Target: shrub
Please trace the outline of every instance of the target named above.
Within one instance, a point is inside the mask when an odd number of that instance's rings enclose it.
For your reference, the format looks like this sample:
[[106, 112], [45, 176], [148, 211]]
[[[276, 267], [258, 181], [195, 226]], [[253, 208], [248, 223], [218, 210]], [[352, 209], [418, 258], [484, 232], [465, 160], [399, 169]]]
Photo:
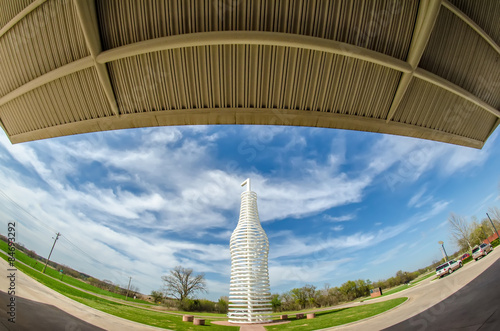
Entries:
[[184, 298], [184, 299], [179, 301], [178, 304], [178, 309], [182, 311], [196, 311], [197, 305], [197, 304], [195, 301], [188, 298]]
[[491, 245], [493, 248], [498, 246], [500, 244], [500, 240], [498, 238], [494, 240], [492, 242], [491, 240]]
[[228, 311], [228, 302], [226, 301], [222, 298], [220, 298], [216, 305], [216, 309], [218, 313], [227, 313]]
[[462, 265], [464, 265], [469, 262], [472, 261], [472, 256], [467, 257], [466, 259], [462, 260]]
[[212, 312], [216, 311], [216, 304], [213, 302], [208, 300], [202, 299], [201, 300], [195, 299], [194, 300], [187, 298], [184, 299], [178, 302], [178, 309], [182, 311], [199, 312]]

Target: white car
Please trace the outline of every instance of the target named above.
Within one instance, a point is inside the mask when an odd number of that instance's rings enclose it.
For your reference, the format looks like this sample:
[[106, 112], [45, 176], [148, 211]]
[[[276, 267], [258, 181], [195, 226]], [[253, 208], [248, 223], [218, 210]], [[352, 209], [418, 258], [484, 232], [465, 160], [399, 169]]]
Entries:
[[436, 275], [441, 278], [443, 276], [447, 274], [450, 274], [462, 266], [462, 262], [460, 261], [458, 262], [454, 260], [451, 260], [447, 262], [440, 265], [436, 268]]
[[487, 255], [488, 254], [492, 251], [492, 248], [490, 244], [484, 244], [484, 243], [480, 245], [475, 247], [472, 251], [472, 256], [476, 262], [479, 258], [480, 258]]

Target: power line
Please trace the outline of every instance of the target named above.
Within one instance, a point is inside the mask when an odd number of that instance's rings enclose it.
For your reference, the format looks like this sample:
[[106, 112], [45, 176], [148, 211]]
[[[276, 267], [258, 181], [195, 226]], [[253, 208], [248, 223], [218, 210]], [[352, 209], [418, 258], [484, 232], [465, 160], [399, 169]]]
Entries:
[[0, 188], [0, 194], [2, 195], [10, 201], [21, 210], [28, 215], [38, 222], [41, 225], [47, 229], [51, 230], [52, 232], [57, 233], [57, 231], [45, 223], [29, 212], [23, 207], [21, 206], [8, 195], [2, 190]]
[[[121, 270], [117, 270], [109, 267], [109, 265], [105, 263], [98, 260], [75, 244], [65, 235], [61, 235], [58, 231], [48, 225], [32, 214], [20, 205], [1, 189], [0, 190], [0, 194], [10, 201], [11, 203], [33, 219], [40, 225], [46, 229], [52, 231], [50, 232], [56, 233], [56, 240], [60, 237], [66, 240], [72, 247], [76, 249], [82, 254], [86, 257], [95, 262], [107, 268], [109, 273], [110, 272], [116, 276], [120, 276], [117, 278], [122, 278], [125, 271]], [[135, 281], [143, 286], [147, 286], [147, 285], [137, 280]], [[50, 254], [48, 259], [50, 259], [51, 250]]]
[[[68, 239], [66, 235], [61, 237], [67, 241], [71, 246], [75, 248], [88, 258], [97, 263], [100, 265], [105, 266], [110, 273], [114, 274], [114, 276], [120, 276], [117, 278], [122, 278], [125, 273], [125, 270], [115, 270], [117, 269], [111, 267], [107, 264], [96, 259], [94, 257], [87, 253], [75, 244]], [[140, 285], [148, 287], [149, 286], [145, 284], [136, 279], [134, 283], [139, 283]]]

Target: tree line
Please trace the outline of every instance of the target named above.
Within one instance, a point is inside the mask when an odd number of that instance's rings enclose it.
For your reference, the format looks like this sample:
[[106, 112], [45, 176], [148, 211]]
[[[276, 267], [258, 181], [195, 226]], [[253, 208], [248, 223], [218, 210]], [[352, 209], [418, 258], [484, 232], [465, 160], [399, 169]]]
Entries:
[[[429, 269], [423, 268], [413, 272], [398, 271], [395, 276], [372, 283], [370, 280], [350, 280], [337, 287], [330, 287], [327, 283], [322, 290], [313, 285], [306, 285], [300, 288], [295, 288], [283, 293], [271, 295], [271, 304], [275, 312], [334, 306], [342, 302], [346, 302], [370, 295], [370, 290], [376, 287], [389, 288], [410, 282]], [[151, 292], [151, 298], [155, 302], [184, 311], [197, 311], [227, 313], [229, 298], [225, 295], [216, 302], [208, 300], [191, 298], [197, 293], [207, 293], [207, 287], [204, 274], [194, 274], [192, 269], [176, 266], [169, 274], [162, 277], [165, 288]]]
[[275, 312], [300, 310], [305, 309], [327, 307], [333, 306], [343, 302], [347, 302], [352, 301], [358, 298], [370, 296], [370, 289], [380, 287], [383, 289], [389, 288], [410, 282], [426, 271], [426, 269], [422, 269], [412, 272], [398, 271], [394, 277], [372, 283], [369, 279], [367, 280], [360, 279], [356, 280], [349, 280], [337, 287], [331, 287], [326, 283], [323, 288], [319, 289], [313, 285], [306, 285], [300, 288], [295, 288], [289, 291], [279, 294], [273, 294], [271, 303]]

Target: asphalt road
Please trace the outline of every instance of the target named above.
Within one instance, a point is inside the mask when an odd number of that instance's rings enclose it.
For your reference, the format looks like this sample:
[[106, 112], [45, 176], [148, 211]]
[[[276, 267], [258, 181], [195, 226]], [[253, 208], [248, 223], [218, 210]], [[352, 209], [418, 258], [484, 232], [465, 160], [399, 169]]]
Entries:
[[2, 317], [0, 320], [0, 330], [30, 330], [51, 331], [55, 330], [76, 331], [91, 331], [104, 330], [77, 318], [52, 305], [38, 302], [27, 299], [18, 296], [15, 301], [15, 323], [10, 322], [4, 317], [8, 315], [8, 307], [5, 303], [9, 302], [10, 296], [6, 293], [0, 291], [0, 314]]
[[15, 273], [15, 279], [16, 323], [14, 324], [8, 321], [8, 314], [10, 298], [6, 292], [11, 287], [9, 276], [11, 272], [6, 261], [0, 258], [0, 330], [30, 330], [72, 331], [105, 330], [132, 331], [138, 330], [145, 331], [166, 330], [141, 324], [105, 313], [79, 303], [45, 286], [18, 270]]
[[381, 298], [367, 301], [366, 303], [372, 303], [400, 297], [408, 297], [409, 300], [397, 308], [365, 320], [342, 326], [329, 328], [324, 330], [364, 331], [385, 330], [417, 330], [421, 331], [442, 330], [461, 330], [465, 331], [482, 330], [500, 330], [500, 321], [499, 317], [500, 301], [496, 298], [500, 298], [500, 247], [487, 256], [477, 261], [472, 261], [451, 274], [437, 280], [431, 280], [435, 277], [424, 280], [417, 285], [406, 290]]
[[393, 326], [385, 329], [389, 331], [409, 330], [414, 331], [457, 330], [479, 330], [483, 331], [496, 330], [500, 330], [500, 260], [496, 260], [490, 267], [464, 287], [446, 299], [417, 315]]

